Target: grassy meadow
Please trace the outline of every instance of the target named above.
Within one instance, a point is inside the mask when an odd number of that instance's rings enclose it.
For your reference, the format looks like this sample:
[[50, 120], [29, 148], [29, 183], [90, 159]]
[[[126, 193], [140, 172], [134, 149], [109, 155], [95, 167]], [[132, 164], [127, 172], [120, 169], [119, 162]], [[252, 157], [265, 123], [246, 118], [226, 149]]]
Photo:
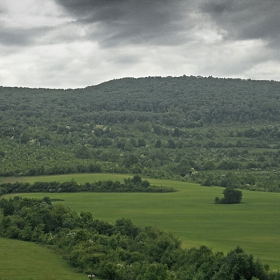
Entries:
[[[179, 237], [185, 247], [205, 245], [216, 251], [227, 252], [240, 245], [247, 253], [251, 253], [257, 258], [268, 264], [274, 269], [280, 269], [280, 193], [272, 193], [243, 191], [243, 199], [241, 204], [235, 205], [214, 205], [214, 198], [222, 195], [223, 188], [217, 187], [205, 187], [195, 184], [168, 180], [148, 179], [152, 184], [173, 187], [179, 192], [171, 193], [71, 193], [51, 193], [19, 194], [25, 197], [38, 197], [49, 196], [53, 198], [59, 198], [65, 200], [57, 203], [62, 203], [78, 212], [83, 211], [93, 212], [93, 217], [113, 223], [118, 218], [129, 218], [137, 225], [142, 227], [151, 226], [174, 233], [175, 236]], [[102, 180], [117, 180], [121, 181], [129, 176], [125, 174], [73, 174], [69, 175], [32, 177], [22, 177], [19, 181], [68, 181], [73, 179], [80, 183]], [[4, 180], [14, 181], [19, 179], [9, 178]]]
[[79, 280], [86, 279], [86, 275], [75, 273], [65, 262], [61, 257], [48, 249], [34, 243], [4, 238], [0, 238], [0, 280], [50, 280], [70, 280], [74, 279]]

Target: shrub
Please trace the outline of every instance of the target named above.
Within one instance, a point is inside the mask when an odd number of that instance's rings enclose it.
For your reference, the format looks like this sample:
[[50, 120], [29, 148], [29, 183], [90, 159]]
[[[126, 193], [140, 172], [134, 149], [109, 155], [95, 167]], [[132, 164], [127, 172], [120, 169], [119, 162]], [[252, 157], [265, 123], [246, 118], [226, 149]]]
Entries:
[[224, 196], [225, 197], [221, 198], [216, 197], [215, 199], [215, 203], [218, 204], [236, 204], [241, 202], [242, 198], [242, 192], [238, 190], [233, 188], [234, 187], [226, 187], [223, 192]]

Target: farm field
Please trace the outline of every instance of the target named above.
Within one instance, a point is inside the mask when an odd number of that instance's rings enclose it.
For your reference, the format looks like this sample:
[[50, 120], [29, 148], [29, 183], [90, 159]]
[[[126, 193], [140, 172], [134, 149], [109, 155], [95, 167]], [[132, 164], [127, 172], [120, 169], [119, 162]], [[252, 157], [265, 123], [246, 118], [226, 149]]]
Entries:
[[[251, 253], [257, 258], [261, 259], [263, 263], [268, 263], [272, 269], [280, 269], [280, 217], [279, 213], [280, 193], [271, 193], [243, 191], [243, 199], [240, 205], [214, 205], [214, 198], [222, 195], [222, 187], [205, 187], [195, 184], [168, 180], [148, 179], [153, 184], [174, 187], [179, 192], [162, 194], [126, 193], [55, 193], [19, 194], [25, 197], [40, 197], [48, 196], [65, 200], [60, 202], [77, 211], [91, 211], [95, 218], [107, 221], [112, 223], [119, 218], [129, 218], [139, 227], [154, 226], [173, 233], [181, 239], [185, 247], [205, 245], [217, 251], [227, 252], [240, 245], [247, 253]], [[125, 174], [72, 174], [59, 176], [20, 177], [20, 181], [68, 181], [73, 179], [80, 183], [102, 180], [121, 180], [129, 176]], [[13, 181], [10, 177], [8, 180]]]
[[4, 238], [0, 238], [0, 280], [50, 280], [70, 280], [74, 279], [81, 280], [86, 278], [86, 276], [73, 271], [60, 256], [48, 249], [34, 243]]

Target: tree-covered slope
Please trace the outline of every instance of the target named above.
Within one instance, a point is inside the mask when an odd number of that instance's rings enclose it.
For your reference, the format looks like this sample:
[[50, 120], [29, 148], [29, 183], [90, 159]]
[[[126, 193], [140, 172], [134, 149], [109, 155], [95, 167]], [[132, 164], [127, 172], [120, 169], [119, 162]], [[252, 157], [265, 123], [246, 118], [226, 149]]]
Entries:
[[[100, 171], [141, 173], [153, 177], [174, 177], [197, 181], [209, 185], [213, 184], [228, 185], [227, 179], [239, 186], [278, 191], [278, 174], [280, 126], [280, 83], [272, 81], [258, 81], [235, 79], [224, 79], [182, 76], [177, 78], [168, 77], [128, 78], [111, 81], [82, 89], [37, 89], [0, 87], [0, 143], [0, 176], [26, 175]], [[234, 170], [233, 174], [227, 173]]]
[[13, 88], [0, 87], [1, 99], [1, 120], [28, 120], [36, 117], [36, 124], [45, 124], [49, 120], [61, 123], [78, 122], [82, 121], [89, 122], [95, 121], [101, 124], [111, 124], [119, 122], [132, 123], [136, 120], [145, 121], [157, 121], [162, 124], [180, 127], [184, 127], [200, 124], [231, 122], [280, 121], [280, 107], [279, 82], [232, 79], [225, 79], [189, 77], [184, 76], [178, 78], [166, 77], [168, 78], [154, 77], [137, 79], [133, 78], [126, 78], [112, 81], [82, 89], [55, 90], [43, 89]]

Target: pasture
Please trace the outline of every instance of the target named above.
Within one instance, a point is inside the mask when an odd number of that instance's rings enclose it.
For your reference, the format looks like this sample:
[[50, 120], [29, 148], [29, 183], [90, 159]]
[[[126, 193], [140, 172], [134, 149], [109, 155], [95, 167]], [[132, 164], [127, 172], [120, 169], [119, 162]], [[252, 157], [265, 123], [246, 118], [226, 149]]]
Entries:
[[34, 243], [2, 238], [0, 238], [0, 280], [50, 280], [70, 280], [75, 279], [79, 280], [86, 279], [86, 275], [75, 273], [60, 256], [48, 249]]
[[[243, 191], [243, 199], [241, 204], [233, 205], [214, 205], [214, 198], [222, 195], [223, 188], [217, 187], [205, 187], [195, 184], [168, 180], [148, 179], [152, 184], [173, 187], [179, 192], [170, 193], [58, 193], [19, 194], [25, 197], [41, 197], [48, 196], [65, 200], [57, 203], [62, 203], [78, 212], [83, 211], [89, 211], [93, 213], [94, 218], [104, 220], [112, 223], [119, 218], [129, 218], [139, 227], [152, 226], [174, 233], [182, 242], [184, 247], [199, 246], [203, 244], [217, 251], [227, 252], [240, 245], [247, 253], [251, 253], [265, 263], [269, 264], [272, 269], [280, 269], [280, 193], [270, 193]], [[121, 181], [129, 176], [124, 174], [70, 174], [72, 175], [32, 177], [20, 178], [21, 181], [68, 181], [73, 179], [80, 183], [102, 180], [117, 180]]]

